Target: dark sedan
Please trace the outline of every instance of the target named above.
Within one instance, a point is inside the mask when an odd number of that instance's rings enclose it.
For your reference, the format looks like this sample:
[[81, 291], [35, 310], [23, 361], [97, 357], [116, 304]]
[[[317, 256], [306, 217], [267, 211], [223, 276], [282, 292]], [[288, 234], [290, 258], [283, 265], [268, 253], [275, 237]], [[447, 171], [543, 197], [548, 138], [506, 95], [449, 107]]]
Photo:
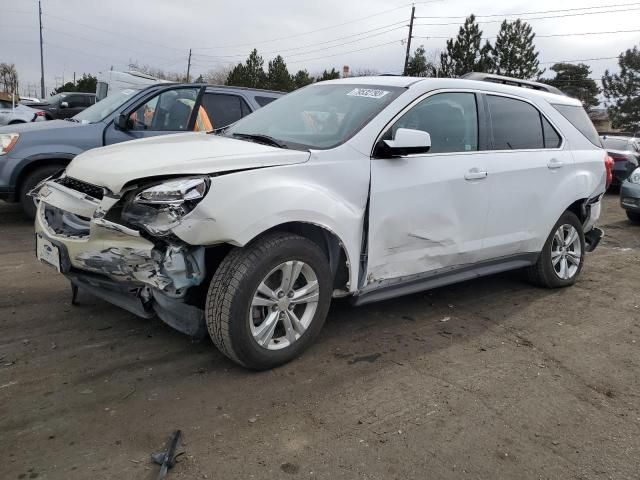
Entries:
[[613, 136], [607, 135], [602, 137], [602, 143], [609, 155], [614, 161], [612, 186], [616, 187], [620, 187], [623, 183], [639, 165], [640, 157], [640, 138], [624, 136]]
[[640, 223], [640, 168], [636, 168], [627, 179], [623, 181], [620, 191], [620, 199], [622, 208], [625, 209], [628, 218], [635, 223]]

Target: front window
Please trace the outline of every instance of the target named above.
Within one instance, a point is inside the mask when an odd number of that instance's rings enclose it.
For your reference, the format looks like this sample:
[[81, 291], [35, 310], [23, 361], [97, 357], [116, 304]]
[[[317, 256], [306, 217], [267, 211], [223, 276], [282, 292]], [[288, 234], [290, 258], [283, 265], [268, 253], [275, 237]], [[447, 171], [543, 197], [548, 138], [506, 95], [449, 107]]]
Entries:
[[331, 149], [343, 143], [355, 134], [406, 89], [397, 87], [349, 84], [320, 84], [301, 89], [285, 96], [240, 120], [226, 131], [224, 135], [258, 135], [270, 137], [293, 148], [312, 149]]
[[478, 151], [478, 121], [476, 99], [474, 93], [443, 93], [428, 97], [417, 104], [401, 117], [385, 135], [382, 139], [393, 139], [398, 128], [420, 130], [429, 133], [431, 138], [430, 154], [440, 153]]
[[129, 120], [130, 128], [134, 130], [171, 131], [183, 131], [187, 129], [198, 94], [200, 88], [183, 88], [165, 91], [146, 102], [130, 114]]
[[87, 108], [73, 117], [74, 120], [84, 123], [94, 123], [102, 121], [110, 115], [121, 106], [132, 98], [140, 90], [130, 89], [126, 89], [108, 97]]

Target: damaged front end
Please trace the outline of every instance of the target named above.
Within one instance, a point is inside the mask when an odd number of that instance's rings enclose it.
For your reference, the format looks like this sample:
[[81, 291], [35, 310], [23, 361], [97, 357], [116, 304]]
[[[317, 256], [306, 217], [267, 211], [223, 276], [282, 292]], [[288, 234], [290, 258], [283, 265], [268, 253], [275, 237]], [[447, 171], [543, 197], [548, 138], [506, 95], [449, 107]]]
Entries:
[[[178, 330], [195, 337], [203, 336], [206, 331], [201, 303], [190, 293], [192, 288], [202, 284], [206, 276], [205, 247], [189, 245], [177, 238], [172, 231], [206, 194], [210, 180], [205, 177], [193, 177], [167, 181], [141, 187], [133, 185], [114, 195], [106, 189], [67, 177], [62, 174], [47, 181], [34, 194], [38, 207], [35, 226], [39, 250], [42, 244], [49, 252], [38, 252], [38, 257], [52, 264], [69, 279], [74, 287], [117, 305], [139, 316], [147, 318], [157, 315], [164, 321]], [[59, 255], [59, 261], [49, 261], [52, 255]]]

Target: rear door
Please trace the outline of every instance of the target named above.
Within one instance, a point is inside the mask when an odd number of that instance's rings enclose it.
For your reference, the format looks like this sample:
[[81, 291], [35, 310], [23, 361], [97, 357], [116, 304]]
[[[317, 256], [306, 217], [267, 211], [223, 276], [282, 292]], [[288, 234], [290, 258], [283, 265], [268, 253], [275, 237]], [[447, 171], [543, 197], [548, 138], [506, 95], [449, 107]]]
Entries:
[[108, 127], [105, 136], [105, 145], [126, 141], [194, 130], [195, 119], [200, 103], [202, 87], [177, 87], [164, 90], [150, 97], [145, 98], [132, 108], [128, 108], [123, 114], [127, 115], [128, 125], [127, 130], [118, 130], [113, 124]]
[[572, 185], [564, 185], [565, 181], [570, 178], [573, 167], [573, 158], [558, 130], [536, 105], [524, 99], [496, 94], [486, 94], [484, 98], [489, 118], [491, 137], [491, 150], [486, 156], [488, 193], [490, 197], [485, 240], [485, 248], [492, 259], [523, 253], [539, 251], [552, 226], [547, 224], [556, 211], [561, 211], [570, 205], [558, 205], [562, 196], [561, 188], [571, 189]]
[[[232, 124], [251, 113], [251, 109], [246, 101], [242, 97], [238, 95], [207, 90], [204, 95], [202, 101], [202, 106], [204, 110], [212, 128], [215, 129], [222, 128]], [[199, 117], [203, 116], [201, 111]]]

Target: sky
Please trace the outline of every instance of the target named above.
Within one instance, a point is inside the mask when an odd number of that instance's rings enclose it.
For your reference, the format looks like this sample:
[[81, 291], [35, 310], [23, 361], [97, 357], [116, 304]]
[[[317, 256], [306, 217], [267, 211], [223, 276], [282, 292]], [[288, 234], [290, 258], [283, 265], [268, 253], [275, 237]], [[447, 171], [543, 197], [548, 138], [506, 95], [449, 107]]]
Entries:
[[[251, 50], [256, 47], [266, 62], [281, 53], [291, 72], [306, 68], [311, 74], [348, 65], [352, 72], [400, 73], [403, 68], [412, 4], [401, 0], [234, 0], [42, 0], [45, 83], [49, 91], [76, 75], [110, 70], [127, 70], [130, 62], [174, 72], [186, 73], [189, 49], [192, 49], [192, 77], [244, 61]], [[525, 18], [533, 27], [542, 68], [549, 68], [555, 61], [595, 59], [584, 61], [592, 67], [592, 78], [600, 79], [606, 69], [617, 70], [617, 54], [640, 42], [640, 3], [629, 0], [542, 0], [532, 1], [496, 0], [485, 2], [462, 0], [415, 2], [416, 16], [411, 49], [421, 45], [433, 56], [445, 48], [446, 38], [455, 36], [466, 15], [476, 13], [485, 37], [495, 36], [503, 19]], [[39, 92], [40, 70], [37, 0], [0, 0], [0, 62], [14, 63], [18, 70], [21, 95]]]

